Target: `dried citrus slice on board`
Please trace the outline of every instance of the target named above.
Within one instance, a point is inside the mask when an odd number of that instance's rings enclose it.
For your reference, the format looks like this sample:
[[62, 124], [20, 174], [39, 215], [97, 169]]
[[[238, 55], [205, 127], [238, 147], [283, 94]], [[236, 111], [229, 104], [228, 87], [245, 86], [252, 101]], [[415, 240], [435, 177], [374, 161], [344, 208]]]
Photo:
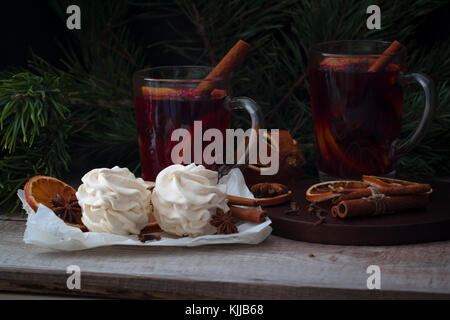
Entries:
[[413, 184], [412, 182], [382, 177], [373, 176], [363, 175], [362, 180], [374, 187], [384, 187], [401, 186]]
[[368, 183], [359, 181], [329, 181], [312, 185], [306, 192], [306, 200], [312, 202], [320, 202], [335, 198], [340, 196], [342, 191], [347, 191], [362, 188], [366, 188], [370, 186]]
[[[363, 175], [362, 178], [363, 181], [376, 188], [385, 187], [392, 187], [399, 186], [397, 187], [412, 185], [417, 184], [419, 183], [409, 181], [383, 177], [373, 176]], [[432, 189], [425, 194], [431, 194], [433, 191]]]

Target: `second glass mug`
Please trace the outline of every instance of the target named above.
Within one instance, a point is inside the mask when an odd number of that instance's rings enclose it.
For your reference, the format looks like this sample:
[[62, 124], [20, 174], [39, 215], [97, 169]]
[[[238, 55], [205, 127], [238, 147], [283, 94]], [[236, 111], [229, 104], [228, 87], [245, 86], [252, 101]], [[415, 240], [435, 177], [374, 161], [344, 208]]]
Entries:
[[[201, 121], [202, 134], [209, 129], [219, 129], [223, 136], [225, 146], [225, 133], [231, 124], [231, 113], [233, 109], [245, 109], [250, 115], [252, 129], [258, 130], [262, 123], [261, 111], [259, 107], [252, 99], [244, 97], [231, 97], [229, 93], [230, 77], [204, 80], [213, 68], [200, 66], [181, 66], [177, 67], [159, 67], [142, 70], [135, 73], [133, 79], [136, 116], [142, 175], [143, 180], [155, 181], [157, 174], [166, 167], [173, 164], [172, 157], [172, 149], [180, 142], [172, 140], [172, 133], [177, 129], [187, 129], [192, 136], [194, 132], [194, 121]], [[191, 155], [192, 163], [203, 164], [209, 169], [218, 170], [223, 174], [235, 165], [224, 165], [197, 163], [195, 159], [194, 141], [191, 145], [192, 150]], [[212, 81], [214, 89], [208, 96], [198, 96], [194, 90], [203, 81]], [[211, 142], [202, 142], [202, 156], [204, 147]], [[225, 157], [225, 149], [223, 149], [223, 157]]]
[[[359, 178], [364, 175], [394, 176], [396, 160], [420, 142], [431, 122], [436, 96], [433, 82], [425, 75], [416, 73], [405, 74], [406, 51], [404, 47], [392, 56], [389, 64], [379, 71], [370, 72], [369, 68], [383, 53], [389, 46], [390, 42], [366, 40], [368, 41], [335, 41], [316, 44], [309, 51], [309, 73], [312, 117], [318, 168], [321, 180]], [[399, 140], [403, 105], [403, 85], [414, 82], [420, 84], [425, 92], [425, 108], [418, 126], [408, 139], [404, 141]]]

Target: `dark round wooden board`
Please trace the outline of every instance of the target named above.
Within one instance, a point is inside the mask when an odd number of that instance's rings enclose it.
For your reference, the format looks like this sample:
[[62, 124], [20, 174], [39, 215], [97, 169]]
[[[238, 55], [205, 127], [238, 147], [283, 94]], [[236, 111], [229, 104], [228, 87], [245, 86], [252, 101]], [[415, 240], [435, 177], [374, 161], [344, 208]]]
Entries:
[[393, 245], [450, 240], [450, 183], [438, 182], [431, 183], [434, 192], [431, 197], [431, 201], [427, 208], [423, 209], [373, 217], [356, 218], [344, 220], [332, 217], [328, 215], [323, 223], [317, 224], [319, 217], [307, 211], [308, 203], [305, 199], [305, 192], [307, 188], [318, 181], [306, 180], [290, 187], [293, 191], [293, 198], [297, 201], [300, 213], [294, 216], [285, 213], [289, 208], [289, 203], [275, 207], [265, 208], [273, 222], [273, 234], [294, 240], [325, 244], [344, 245]]

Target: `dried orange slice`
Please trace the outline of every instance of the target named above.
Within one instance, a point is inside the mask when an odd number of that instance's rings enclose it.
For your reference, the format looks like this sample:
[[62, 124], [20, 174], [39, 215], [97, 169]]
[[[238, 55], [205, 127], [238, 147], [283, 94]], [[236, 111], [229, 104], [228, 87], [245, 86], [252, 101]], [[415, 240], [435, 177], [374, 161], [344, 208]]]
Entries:
[[362, 188], [366, 188], [370, 186], [368, 183], [359, 181], [353, 181], [329, 181], [316, 184], [310, 187], [306, 192], [306, 200], [312, 202], [320, 202], [335, 198], [340, 196], [341, 192], [356, 189]]
[[149, 96], [156, 97], [160, 97], [175, 96], [179, 95], [179, 91], [175, 89], [171, 88], [167, 88], [151, 87], [143, 86], [142, 89], [142, 93], [144, 97]]
[[[374, 176], [363, 175], [362, 178], [363, 181], [376, 188], [383, 187], [388, 187], [399, 186], [397, 187], [412, 185], [417, 184], [419, 183], [409, 181], [390, 178]], [[433, 191], [432, 189], [425, 194], [431, 194]]]
[[376, 187], [386, 187], [399, 186], [411, 184], [410, 182], [399, 180], [387, 178], [374, 176], [362, 175], [362, 180], [370, 184], [371, 186]]
[[320, 62], [320, 66], [327, 67], [337, 71], [342, 70], [346, 69], [345, 68], [351, 64], [356, 64], [363, 63], [367, 60], [363, 58], [333, 57], [329, 57], [327, 58], [326, 58]]
[[[48, 207], [69, 226], [79, 228], [84, 232], [88, 232], [87, 227], [81, 222], [81, 210], [76, 199], [76, 193], [75, 189], [63, 182], [55, 178], [47, 176], [34, 176], [25, 184], [24, 191], [25, 198], [30, 207], [36, 212], [40, 203]], [[58, 208], [54, 206], [61, 206]]]
[[[196, 97], [195, 90], [193, 89], [178, 89], [174, 88], [154, 87], [142, 86], [141, 88], [143, 97], [152, 97], [152, 99], [159, 100], [163, 98], [169, 97], [186, 96]], [[215, 98], [219, 98], [223, 97], [227, 95], [227, 91], [222, 89], [214, 89], [210, 95]]]
[[52, 202], [56, 197], [57, 192], [63, 199], [68, 199], [75, 196], [76, 190], [70, 186], [63, 182], [55, 178], [47, 176], [34, 176], [27, 182], [24, 188], [25, 199], [30, 206], [36, 212], [40, 203], [44, 205], [53, 210], [54, 208]]

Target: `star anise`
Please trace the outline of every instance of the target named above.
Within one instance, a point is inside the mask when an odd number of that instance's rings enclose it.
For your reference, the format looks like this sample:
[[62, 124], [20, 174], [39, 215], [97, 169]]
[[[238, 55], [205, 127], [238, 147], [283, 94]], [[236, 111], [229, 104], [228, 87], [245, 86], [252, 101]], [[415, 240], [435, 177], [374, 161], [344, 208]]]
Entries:
[[57, 192], [55, 198], [51, 200], [54, 213], [65, 222], [73, 224], [81, 224], [81, 208], [79, 205], [75, 195], [71, 195], [69, 198], [64, 198]]
[[233, 217], [231, 211], [225, 212], [221, 209], [217, 209], [216, 214], [212, 216], [212, 218], [210, 222], [210, 224], [216, 227], [217, 227], [217, 233], [220, 234], [229, 234], [238, 233], [238, 229], [235, 223], [239, 220], [237, 218]]

